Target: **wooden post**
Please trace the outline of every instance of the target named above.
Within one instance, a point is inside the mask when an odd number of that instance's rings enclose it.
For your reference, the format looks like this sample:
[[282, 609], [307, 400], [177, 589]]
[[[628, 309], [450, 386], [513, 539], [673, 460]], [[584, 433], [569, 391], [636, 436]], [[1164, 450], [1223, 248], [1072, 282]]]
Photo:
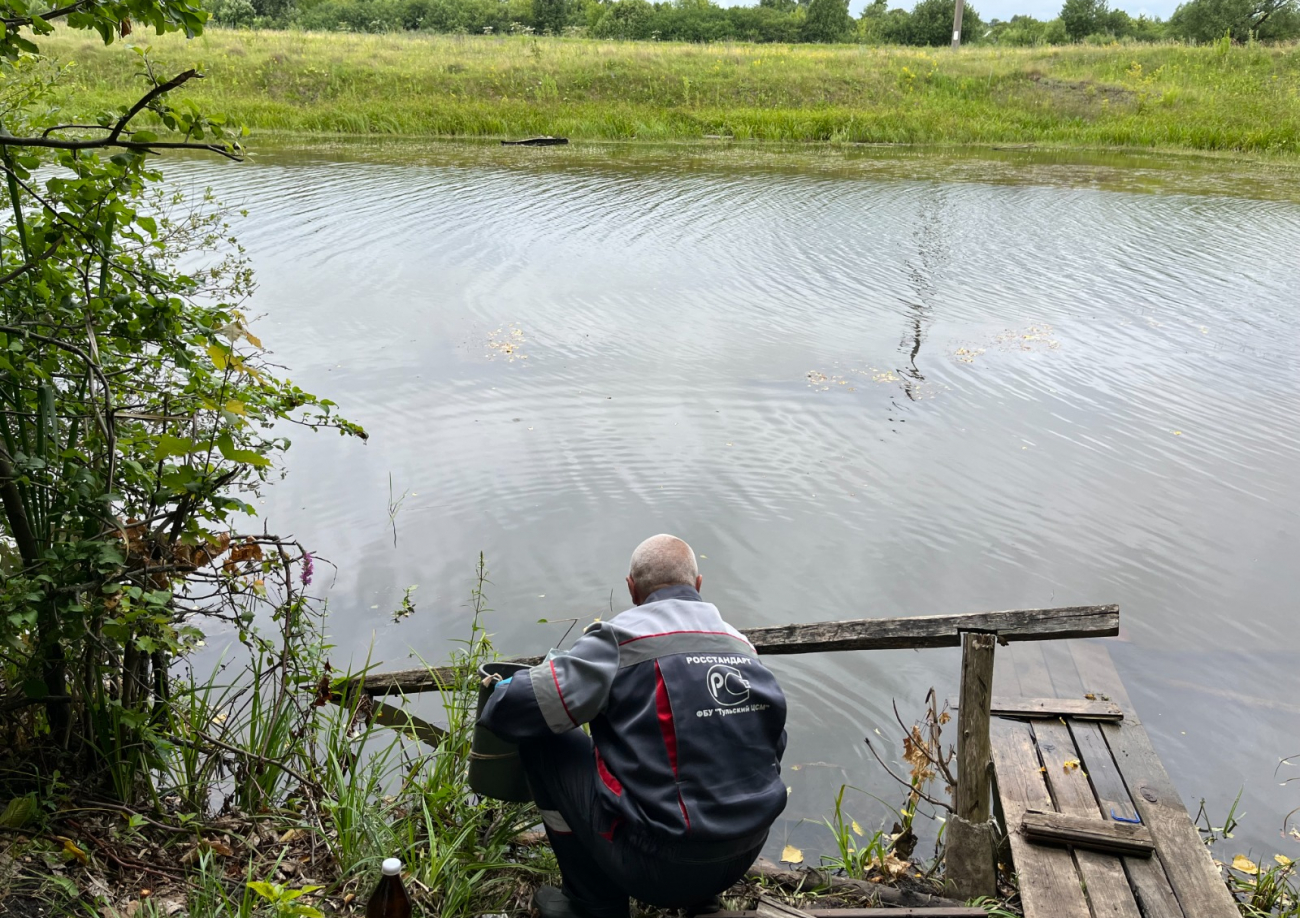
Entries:
[[953, 51], [959, 49], [960, 45], [960, 39], [964, 7], [964, 0], [956, 0], [953, 31], [952, 46]]
[[992, 634], [965, 632], [962, 636], [963, 653], [958, 718], [958, 771], [954, 813], [947, 826], [946, 878], [957, 894], [964, 898], [996, 895], [995, 838], [990, 816], [991, 802], [991, 766], [990, 713], [996, 637]]

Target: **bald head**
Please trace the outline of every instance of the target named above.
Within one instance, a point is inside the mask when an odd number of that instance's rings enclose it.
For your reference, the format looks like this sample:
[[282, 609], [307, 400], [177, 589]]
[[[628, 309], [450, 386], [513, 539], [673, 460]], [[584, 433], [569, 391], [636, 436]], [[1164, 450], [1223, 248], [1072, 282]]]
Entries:
[[639, 606], [649, 595], [660, 588], [676, 585], [687, 585], [699, 590], [703, 579], [699, 576], [695, 554], [688, 544], [675, 536], [660, 534], [645, 540], [633, 551], [627, 582], [633, 602]]

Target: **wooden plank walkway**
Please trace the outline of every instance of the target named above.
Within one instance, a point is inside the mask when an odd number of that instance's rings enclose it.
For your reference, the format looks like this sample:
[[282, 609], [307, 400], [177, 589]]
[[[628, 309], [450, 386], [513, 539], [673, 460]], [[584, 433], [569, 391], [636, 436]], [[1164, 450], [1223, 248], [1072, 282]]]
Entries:
[[[1042, 644], [1016, 644], [997, 649], [993, 688], [1002, 709], [1018, 709], [1017, 713], [993, 717], [991, 725], [992, 748], [1001, 807], [1027, 918], [1239, 918], [1239, 912], [1153, 747], [1102, 642], [1077, 640]], [[1047, 846], [1031, 842], [1019, 828], [1027, 809], [1121, 822], [1137, 819], [1150, 831], [1155, 857], [1119, 856], [1098, 851]], [[1087, 719], [1070, 714], [1044, 718], [1044, 698], [1069, 700], [1060, 710], [1095, 708], [1089, 701], [1117, 705], [1123, 719]]]

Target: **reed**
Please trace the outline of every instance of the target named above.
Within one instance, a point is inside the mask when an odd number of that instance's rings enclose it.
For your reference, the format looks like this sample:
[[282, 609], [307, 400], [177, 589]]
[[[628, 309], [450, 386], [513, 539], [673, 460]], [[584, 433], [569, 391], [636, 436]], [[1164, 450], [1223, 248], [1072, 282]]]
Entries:
[[[140, 37], [152, 43], [152, 56], [176, 69], [199, 62], [208, 77], [188, 95], [259, 133], [495, 137], [547, 134], [594, 140], [684, 140], [718, 136], [757, 141], [995, 145], [1033, 143], [1047, 146], [1243, 152], [1292, 156], [1300, 152], [1300, 46], [1162, 44], [945, 50], [847, 45], [682, 44], [531, 37], [229, 31], [213, 29], [198, 39]], [[70, 122], [122, 106], [140, 94], [139, 59], [119, 44], [106, 49], [64, 31], [47, 42], [53, 54], [74, 65], [57, 93]]]

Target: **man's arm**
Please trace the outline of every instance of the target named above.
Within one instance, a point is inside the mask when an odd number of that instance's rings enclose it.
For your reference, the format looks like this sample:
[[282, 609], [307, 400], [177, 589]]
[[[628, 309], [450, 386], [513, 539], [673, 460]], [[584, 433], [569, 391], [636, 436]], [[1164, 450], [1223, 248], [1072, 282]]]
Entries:
[[504, 740], [516, 743], [564, 732], [591, 721], [604, 709], [619, 662], [618, 643], [613, 631], [599, 623], [595, 628], [580, 638], [570, 651], [557, 654], [538, 665], [517, 674], [506, 684], [498, 685], [485, 707], [480, 722]]

